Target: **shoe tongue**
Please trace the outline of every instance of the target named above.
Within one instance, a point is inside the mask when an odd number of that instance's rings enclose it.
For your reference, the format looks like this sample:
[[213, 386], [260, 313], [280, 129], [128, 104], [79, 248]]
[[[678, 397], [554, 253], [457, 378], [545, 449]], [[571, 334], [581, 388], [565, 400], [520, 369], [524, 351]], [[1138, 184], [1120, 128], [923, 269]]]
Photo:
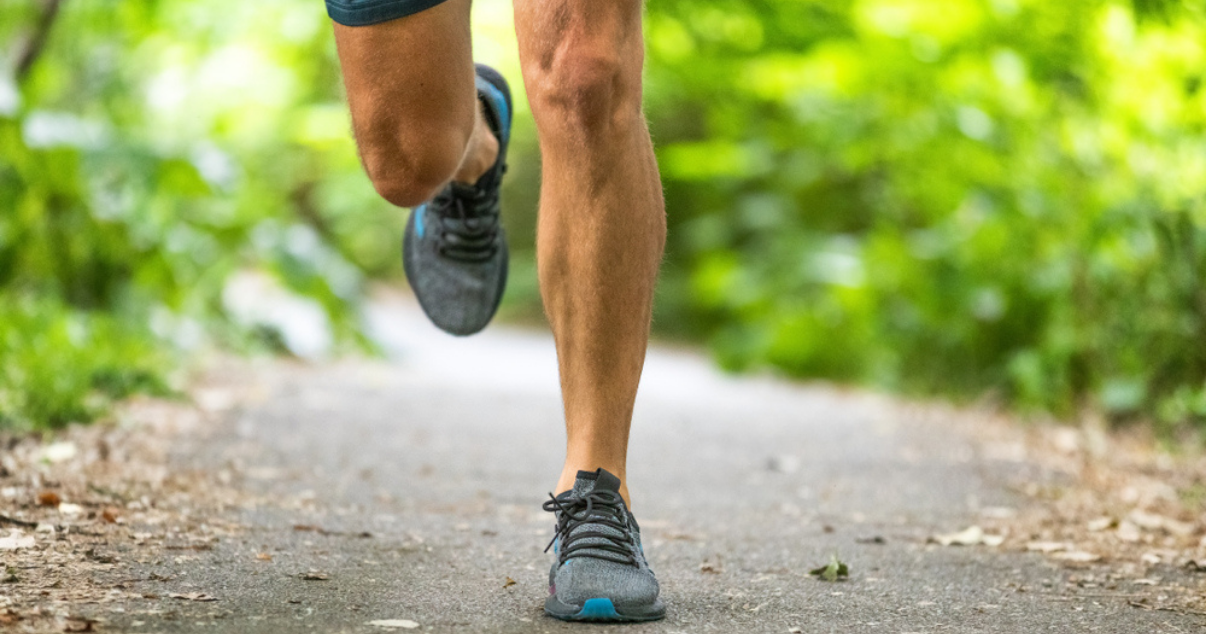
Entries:
[[458, 198], [472, 198], [475, 196], [478, 189], [476, 185], [471, 185], [455, 181], [449, 183], [454, 196]]
[[595, 490], [604, 491], [619, 492], [621, 482], [618, 477], [601, 468], [594, 472], [584, 471], [578, 471], [572, 492], [573, 496], [582, 496]]

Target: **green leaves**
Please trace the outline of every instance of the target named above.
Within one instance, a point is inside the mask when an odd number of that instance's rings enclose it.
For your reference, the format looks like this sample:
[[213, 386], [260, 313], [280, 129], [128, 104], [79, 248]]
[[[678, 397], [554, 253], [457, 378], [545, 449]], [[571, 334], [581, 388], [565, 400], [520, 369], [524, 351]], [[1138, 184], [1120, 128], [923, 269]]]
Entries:
[[[232, 272], [253, 269], [282, 282], [292, 294], [308, 296], [338, 337], [356, 341], [363, 269], [386, 271], [397, 264], [396, 241], [384, 250], [379, 235], [398, 235], [403, 215], [376, 197], [362, 174], [348, 131], [323, 9], [301, 0], [272, 3], [233, 16], [219, 1], [135, 3], [65, 1], [28, 76], [19, 84], [0, 78], [0, 338], [0, 426], [54, 426], [99, 415], [109, 401], [132, 392], [161, 391], [178, 347], [219, 340], [229, 345], [255, 345], [256, 329], [229, 319], [220, 298]], [[37, 3], [21, 0], [0, 6], [0, 41], [21, 43], [35, 26]], [[335, 188], [340, 191], [338, 206], [319, 199]], [[281, 33], [284, 22], [290, 24], [280, 39], [264, 38], [262, 32]]]
[[0, 295], [0, 371], [0, 428], [32, 429], [63, 426], [71, 422], [88, 420], [104, 411], [111, 401], [136, 393], [166, 394], [169, 390], [164, 377], [174, 359], [138, 326], [112, 316], [70, 309], [52, 300], [14, 299], [11, 294]]
[[[772, 367], [790, 375], [862, 382], [906, 391], [972, 397], [991, 392], [1019, 408], [1069, 414], [1089, 402], [1118, 417], [1154, 417], [1169, 427], [1206, 423], [1206, 304], [1201, 276], [1206, 269], [1206, 74], [1206, 21], [1199, 4], [1177, 0], [1078, 0], [1022, 3], [997, 0], [666, 0], [648, 5], [646, 106], [663, 170], [670, 235], [655, 324], [663, 333], [707, 341], [728, 369]], [[352, 144], [327, 17], [311, 0], [233, 4], [216, 0], [64, 2], [43, 52], [21, 85], [0, 77], [0, 329], [18, 322], [49, 338], [56, 322], [107, 322], [126, 334], [91, 340], [96, 360], [110, 353], [130, 368], [160, 368], [152, 315], [237, 344], [251, 336], [224, 314], [221, 292], [234, 272], [254, 270], [319, 303], [336, 332], [354, 339], [364, 278], [398, 275], [397, 239], [406, 215], [375, 196]], [[98, 385], [140, 386], [144, 380], [95, 370], [90, 359], [63, 354], [63, 362], [23, 376], [70, 374], [37, 408], [13, 386], [52, 385], [51, 379], [0, 378], [7, 415], [24, 425], [90, 416]], [[537, 143], [515, 80], [519, 108], [506, 196], [508, 228], [520, 260], [530, 246], [539, 181]], [[515, 71], [503, 0], [478, 0], [480, 53]], [[39, 2], [0, 2], [0, 42], [21, 43], [38, 15]], [[515, 276], [511, 301], [539, 301], [531, 278]], [[41, 364], [32, 335], [11, 358]]]
[[830, 582], [845, 580], [849, 577], [849, 570], [847, 564], [839, 560], [836, 554], [832, 554], [829, 563], [825, 565], [809, 571], [809, 574], [816, 577], [820, 580]]
[[[649, 51], [649, 113], [663, 169], [670, 223], [669, 263], [691, 280], [690, 293], [664, 289], [655, 322], [706, 336], [726, 368], [769, 366], [796, 376], [821, 376], [918, 392], [973, 397], [991, 391], [1019, 408], [1068, 415], [1087, 402], [1120, 417], [1157, 417], [1167, 425], [1206, 424], [1189, 404], [1206, 380], [1206, 303], [1200, 290], [1206, 263], [1206, 108], [1202, 107], [1206, 22], [1194, 3], [1096, 0], [1022, 4], [981, 0], [935, 5], [919, 0], [758, 3], [752, 17], [762, 23], [759, 49], [739, 50], [702, 31], [695, 1], [650, 5], [654, 42]], [[772, 213], [748, 213], [757, 197], [783, 201]], [[815, 30], [786, 14], [826, 15]]]

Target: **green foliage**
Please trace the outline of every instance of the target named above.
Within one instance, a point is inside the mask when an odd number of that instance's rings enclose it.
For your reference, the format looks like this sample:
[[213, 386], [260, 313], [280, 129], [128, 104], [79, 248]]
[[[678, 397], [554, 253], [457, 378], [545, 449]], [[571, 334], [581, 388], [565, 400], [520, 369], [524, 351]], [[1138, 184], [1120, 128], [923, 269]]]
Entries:
[[[326, 18], [308, 2], [265, 2], [250, 10], [220, 3], [164, 0], [152, 3], [66, 1], [26, 77], [0, 77], [0, 334], [6, 335], [0, 384], [0, 425], [45, 426], [86, 419], [103, 410], [103, 398], [160, 386], [173, 348], [192, 348], [208, 340], [239, 346], [254, 344], [266, 325], [231, 319], [222, 295], [233, 272], [255, 270], [320, 308], [335, 335], [356, 336], [363, 271], [382, 271], [394, 260], [393, 231], [379, 231], [400, 215], [366, 189], [350, 140]], [[12, 59], [25, 55], [44, 3], [25, 0], [0, 5], [0, 41]]]
[[923, 0], [678, 2], [650, 4], [648, 106], [664, 176], [671, 222], [668, 276], [657, 324], [670, 334], [707, 338], [726, 367], [773, 366], [791, 375], [868, 382], [909, 391], [973, 396], [991, 390], [1014, 405], [1068, 414], [1087, 403], [1119, 416], [1156, 416], [1169, 425], [1203, 421], [1206, 363], [1206, 206], [1202, 198], [1206, 180], [1206, 16], [1198, 3], [1158, 2], [975, 0], [935, 3]]
[[[992, 393], [1013, 406], [1067, 415], [1085, 405], [1173, 426], [1206, 423], [1206, 265], [1206, 12], [1188, 0], [948, 0], [661, 0], [647, 4], [647, 106], [665, 182], [671, 232], [655, 322], [662, 335], [706, 340], [727, 368], [772, 367], [793, 375], [869, 383], [903, 391], [965, 396]], [[335, 334], [355, 338], [364, 279], [396, 277], [403, 214], [375, 196], [360, 167], [350, 135], [330, 30], [318, 0], [268, 0], [247, 4], [202, 0], [66, 0], [29, 75], [0, 80], [0, 425], [40, 426], [87, 418], [130, 390], [159, 389], [177, 351], [213, 341], [239, 347], [289, 339], [231, 309], [230, 279], [271, 280], [321, 309]], [[531, 251], [539, 177], [534, 129], [516, 81], [518, 115], [505, 201], [516, 260], [508, 305], [511, 315], [538, 314]], [[477, 0], [478, 56], [518, 76], [505, 0]], [[44, 2], [16, 0], [0, 4], [0, 47], [10, 61], [22, 58]]]
[[74, 311], [47, 301], [20, 301], [13, 304], [0, 305], [0, 357], [5, 361], [0, 367], [0, 427], [23, 429], [63, 425], [72, 421], [87, 420], [102, 412], [111, 401], [136, 393], [168, 393], [162, 378], [171, 360], [142, 333], [127, 322], [112, 316]]
[[835, 552], [831, 556], [828, 564], [813, 569], [809, 571], [809, 575], [816, 577], [820, 580], [830, 582], [843, 581], [848, 579], [849, 575], [849, 569], [847, 564], [839, 560], [838, 556]]

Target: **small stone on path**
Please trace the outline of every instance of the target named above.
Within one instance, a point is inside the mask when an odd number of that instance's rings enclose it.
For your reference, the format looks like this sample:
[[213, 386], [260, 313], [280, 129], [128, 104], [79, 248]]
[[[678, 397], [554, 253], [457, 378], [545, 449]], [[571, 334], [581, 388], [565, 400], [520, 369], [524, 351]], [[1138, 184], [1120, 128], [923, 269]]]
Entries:
[[8, 537], [0, 538], [0, 550], [14, 550], [33, 547], [36, 543], [34, 536], [25, 536], [23, 532], [19, 530], [12, 530]]
[[389, 619], [385, 620], [378, 620], [370, 621], [368, 625], [385, 628], [415, 629], [419, 627], [418, 623], [410, 620], [400, 619]]

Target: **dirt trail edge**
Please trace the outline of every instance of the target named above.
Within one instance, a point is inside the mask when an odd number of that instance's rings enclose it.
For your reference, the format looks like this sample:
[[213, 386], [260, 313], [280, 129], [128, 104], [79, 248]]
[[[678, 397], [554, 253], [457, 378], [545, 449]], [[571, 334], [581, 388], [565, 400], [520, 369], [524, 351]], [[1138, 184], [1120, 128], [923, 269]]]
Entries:
[[[405, 303], [376, 305], [368, 318], [390, 361], [345, 361], [315, 367], [276, 361], [226, 368], [196, 392], [195, 405], [132, 402], [114, 426], [68, 431], [51, 444], [11, 437], [0, 449], [0, 629], [7, 631], [257, 632], [315, 631], [554, 632], [584, 630], [542, 616], [552, 519], [539, 508], [560, 469], [563, 435], [553, 346], [548, 335], [499, 327], [466, 341], [441, 335]], [[636, 513], [670, 613], [664, 622], [610, 628], [648, 632], [1200, 632], [1206, 567], [1197, 472], [1138, 465], [1121, 484], [1099, 466], [1106, 440], [1078, 430], [1026, 431], [979, 414], [913, 405], [865, 393], [759, 378], [724, 377], [695, 354], [654, 347], [650, 353], [634, 424], [629, 478]], [[849, 566], [849, 579], [828, 583], [808, 573], [836, 557]]]

